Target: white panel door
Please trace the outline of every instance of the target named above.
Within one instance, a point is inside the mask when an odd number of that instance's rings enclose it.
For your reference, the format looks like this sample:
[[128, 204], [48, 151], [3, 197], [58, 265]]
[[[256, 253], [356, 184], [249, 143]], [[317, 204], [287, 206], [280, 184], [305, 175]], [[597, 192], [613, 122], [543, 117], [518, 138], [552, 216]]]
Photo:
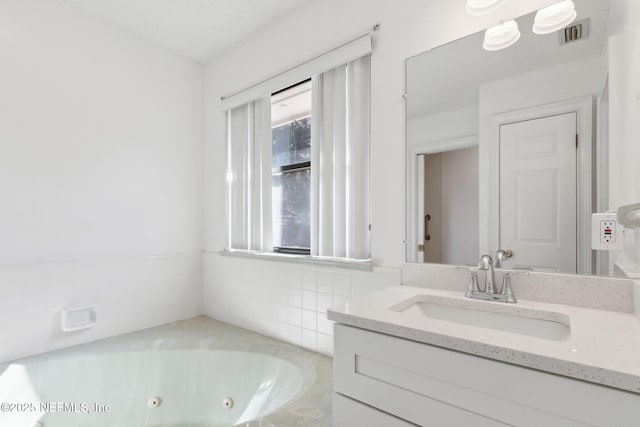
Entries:
[[513, 256], [505, 264], [505, 268], [527, 268], [543, 271], [576, 273], [577, 250], [576, 231], [577, 197], [576, 153], [577, 113], [570, 113], [504, 125], [500, 126], [500, 249], [513, 250]]

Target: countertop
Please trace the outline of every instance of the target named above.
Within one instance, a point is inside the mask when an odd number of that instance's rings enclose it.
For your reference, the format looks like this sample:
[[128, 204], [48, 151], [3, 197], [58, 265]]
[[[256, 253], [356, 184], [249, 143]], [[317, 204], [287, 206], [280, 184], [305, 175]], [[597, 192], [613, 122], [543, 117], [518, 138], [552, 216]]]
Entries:
[[[590, 382], [640, 394], [640, 321], [633, 313], [629, 313], [522, 300], [515, 304], [511, 304], [467, 299], [459, 292], [408, 286], [395, 286], [337, 306], [328, 310], [328, 318], [339, 323], [479, 356]], [[389, 308], [418, 295], [425, 295], [435, 298], [447, 298], [455, 304], [488, 304], [486, 311], [503, 310], [526, 315], [532, 310], [556, 313], [561, 318], [569, 318], [571, 333], [567, 340], [551, 340], [431, 318], [394, 311]]]

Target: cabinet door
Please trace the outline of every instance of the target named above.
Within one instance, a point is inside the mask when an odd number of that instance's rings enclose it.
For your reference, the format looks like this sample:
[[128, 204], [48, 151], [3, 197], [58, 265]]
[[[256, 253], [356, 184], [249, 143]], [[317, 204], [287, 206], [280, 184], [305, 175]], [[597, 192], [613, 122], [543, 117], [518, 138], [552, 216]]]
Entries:
[[405, 421], [401, 419], [336, 393], [334, 393], [333, 406], [333, 427], [354, 427], [358, 426], [375, 427], [416, 427], [416, 425]]
[[[406, 348], [401, 348], [403, 344], [425, 348], [430, 346], [340, 325], [335, 326], [334, 390], [366, 404], [406, 420], [419, 426], [432, 427], [459, 427], [463, 426], [484, 427], [504, 427], [508, 425], [484, 415], [467, 410], [463, 405], [456, 406], [440, 399], [437, 393], [431, 393], [429, 389], [443, 384], [435, 385], [412, 366], [394, 361], [390, 364], [387, 355], [393, 354], [397, 357], [402, 358], [413, 351]], [[429, 364], [428, 358], [424, 358], [424, 364]]]
[[338, 324], [335, 328], [334, 391], [421, 426], [493, 426], [516, 425], [520, 427], [538, 427], [542, 426], [565, 427], [589, 426], [612, 427], [640, 427], [640, 395], [621, 391], [585, 382], [412, 341]]

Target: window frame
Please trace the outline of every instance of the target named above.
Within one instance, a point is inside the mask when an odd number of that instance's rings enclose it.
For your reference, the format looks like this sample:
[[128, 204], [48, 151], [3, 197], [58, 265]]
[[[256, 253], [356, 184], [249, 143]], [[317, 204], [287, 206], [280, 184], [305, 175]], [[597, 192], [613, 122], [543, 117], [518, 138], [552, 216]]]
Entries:
[[[301, 162], [289, 163], [273, 167], [271, 168], [271, 178], [275, 175], [281, 175], [290, 172], [308, 170], [311, 175], [312, 171], [312, 165], [311, 160]], [[272, 252], [276, 253], [292, 255], [311, 255], [311, 247], [306, 248], [302, 247], [278, 246], [273, 244]], [[301, 85], [308, 84], [313, 80], [310, 77], [288, 86], [271, 94], [271, 98], [279, 94]], [[288, 122], [272, 127], [272, 131], [278, 127], [285, 126], [291, 124], [292, 140], [296, 121], [297, 122], [306, 119], [311, 119], [310, 113], [296, 118]], [[272, 226], [274, 226], [276, 218], [271, 218]], [[311, 239], [311, 225], [309, 225], [309, 236]], [[313, 122], [311, 122], [311, 126], [313, 126]], [[312, 209], [310, 205], [308, 209]]]
[[[373, 265], [370, 247], [371, 227], [369, 223], [366, 234], [358, 225], [355, 233], [340, 237], [338, 245], [346, 243], [357, 249], [343, 255], [328, 248], [318, 246], [322, 236], [318, 236], [320, 227], [330, 228], [330, 217], [318, 209], [324, 193], [318, 187], [321, 178], [318, 174], [325, 150], [317, 150], [324, 144], [313, 144], [311, 159], [315, 167], [311, 168], [311, 230], [310, 254], [290, 254], [281, 252], [277, 246], [274, 251], [273, 237], [278, 237], [278, 243], [283, 243], [279, 229], [274, 230], [271, 199], [273, 186], [269, 182], [271, 178], [288, 180], [275, 174], [297, 169], [307, 168], [307, 164], [287, 164], [284, 169], [273, 170], [267, 147], [272, 145], [272, 138], [267, 136], [265, 126], [267, 117], [266, 104], [272, 95], [311, 78], [313, 93], [323, 94], [323, 78], [331, 79], [333, 71], [352, 63], [358, 86], [352, 86], [367, 104], [355, 112], [370, 122], [370, 77], [371, 35], [366, 34], [299, 65], [246, 88], [221, 97], [221, 107], [227, 114], [227, 229], [227, 244], [221, 255], [228, 256], [333, 266], [370, 271]], [[368, 146], [356, 147], [363, 160], [354, 168], [344, 170], [349, 174], [357, 174], [350, 182], [365, 194], [362, 199], [353, 200], [358, 216], [370, 215], [370, 141], [363, 141]], [[278, 218], [284, 218], [284, 227], [303, 225], [306, 221], [305, 205], [295, 198], [286, 202], [287, 209], [294, 212], [283, 215], [274, 207]], [[370, 137], [370, 123], [361, 122], [359, 126], [363, 138]], [[324, 97], [312, 101], [312, 114], [319, 114]], [[285, 147], [280, 147], [283, 155], [282, 160], [306, 159], [308, 156], [291, 155], [287, 159]], [[284, 238], [290, 242], [306, 244], [306, 239], [295, 238], [295, 234]], [[286, 119], [277, 112], [279, 119], [271, 122], [281, 126]], [[340, 180], [340, 191], [348, 191]], [[295, 154], [298, 147], [292, 146], [289, 152]], [[287, 222], [302, 217], [305, 221]], [[320, 120], [321, 127], [324, 131], [325, 120]], [[317, 129], [314, 133], [316, 141], [319, 137]], [[357, 225], [366, 223], [359, 218]], [[286, 184], [292, 189], [300, 186]], [[368, 205], [369, 214], [362, 209]], [[333, 146], [330, 138], [328, 148]], [[298, 113], [297, 121], [303, 117]], [[341, 217], [338, 221], [349, 221]], [[272, 231], [278, 234], [272, 237]]]
[[[311, 160], [303, 162], [295, 163], [283, 165], [276, 167], [272, 168], [271, 176], [282, 174], [289, 172], [307, 170], [311, 171], [312, 169]], [[278, 253], [290, 254], [295, 255], [311, 255], [311, 248], [294, 247], [280, 246], [276, 246], [274, 243], [273, 248], [273, 252]], [[309, 227], [309, 233], [311, 233], [311, 227]], [[275, 218], [272, 218], [272, 224], [273, 222]]]

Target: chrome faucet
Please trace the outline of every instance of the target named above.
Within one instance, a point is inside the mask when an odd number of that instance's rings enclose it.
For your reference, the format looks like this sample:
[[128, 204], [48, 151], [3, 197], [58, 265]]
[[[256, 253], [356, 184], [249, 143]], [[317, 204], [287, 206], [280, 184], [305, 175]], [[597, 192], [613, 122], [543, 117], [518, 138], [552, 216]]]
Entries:
[[[511, 277], [515, 275], [520, 275], [527, 276], [528, 272], [505, 272], [503, 276], [501, 289], [498, 293], [495, 283], [495, 275], [492, 257], [488, 255], [482, 255], [477, 268], [456, 267], [456, 270], [462, 270], [471, 272], [471, 281], [467, 290], [464, 296], [469, 298], [511, 303], [516, 303], [517, 300], [512, 290], [511, 283]], [[480, 289], [477, 272], [479, 270], [485, 271], [485, 284], [484, 289]]]
[[478, 270], [485, 271], [485, 282], [484, 293], [491, 295], [498, 293], [495, 283], [495, 275], [492, 257], [489, 255], [482, 255], [478, 264]]

